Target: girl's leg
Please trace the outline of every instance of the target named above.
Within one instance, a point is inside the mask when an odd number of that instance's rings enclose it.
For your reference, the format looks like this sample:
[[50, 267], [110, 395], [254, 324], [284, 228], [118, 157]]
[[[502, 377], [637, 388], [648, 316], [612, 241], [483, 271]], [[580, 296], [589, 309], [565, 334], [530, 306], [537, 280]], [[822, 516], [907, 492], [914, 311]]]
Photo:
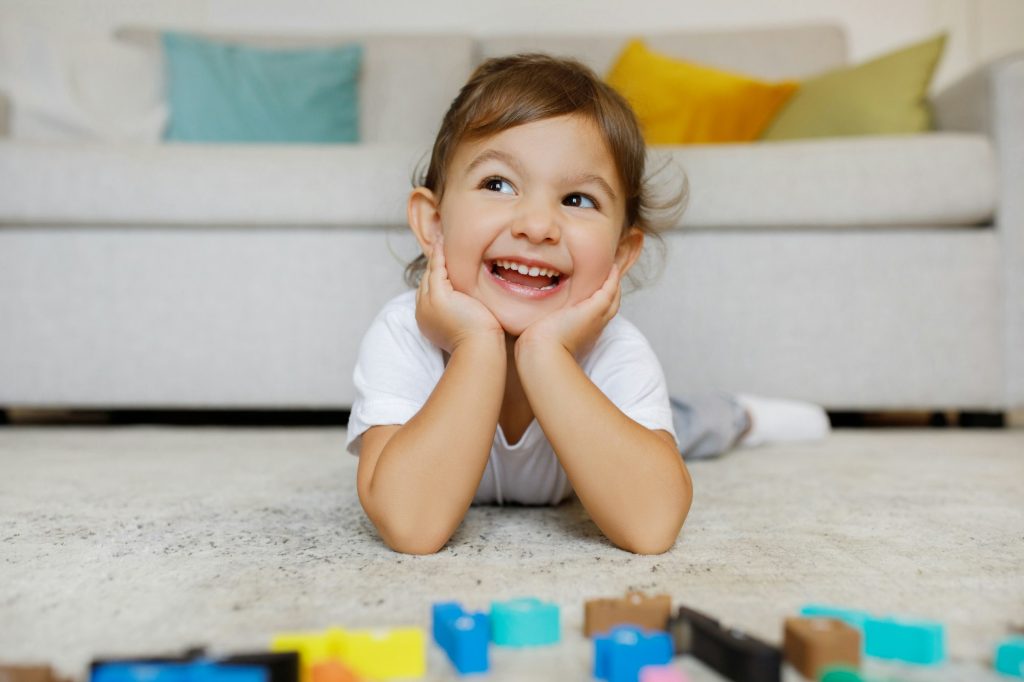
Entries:
[[669, 399], [673, 414], [673, 425], [680, 443], [680, 452], [684, 459], [701, 459], [715, 457], [733, 448], [751, 429], [751, 419], [747, 411], [732, 395], [722, 392], [707, 393], [678, 395]]

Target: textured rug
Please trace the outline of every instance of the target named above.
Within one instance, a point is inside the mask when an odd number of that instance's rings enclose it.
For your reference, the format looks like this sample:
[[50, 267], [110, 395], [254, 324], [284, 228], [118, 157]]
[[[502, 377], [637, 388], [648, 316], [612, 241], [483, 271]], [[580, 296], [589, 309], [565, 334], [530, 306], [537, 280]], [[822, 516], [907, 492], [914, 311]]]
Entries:
[[[495, 650], [489, 679], [590, 680], [592, 647], [580, 634], [584, 599], [636, 589], [661, 593], [775, 644], [781, 641], [781, 620], [811, 601], [945, 622], [950, 663], [937, 670], [898, 669], [900, 679], [1000, 679], [986, 670], [995, 643], [1024, 622], [1024, 431], [898, 430], [838, 430], [824, 443], [738, 450], [717, 460], [692, 464], [696, 501], [675, 547], [662, 556], [640, 557], [620, 551], [605, 540], [576, 501], [554, 508], [474, 508], [450, 543], [436, 556], [416, 557], [395, 554], [381, 544], [362, 512], [354, 490], [355, 459], [343, 451], [343, 430], [131, 427], [0, 428], [0, 661], [52, 663], [66, 674], [81, 676], [93, 656], [174, 652], [197, 644], [222, 653], [265, 648], [274, 632], [342, 627], [429, 625], [431, 602], [453, 599], [484, 609], [492, 600], [532, 594], [561, 605], [564, 643], [533, 651]], [[456, 679], [440, 651], [430, 647], [428, 679]], [[692, 659], [678, 659], [694, 680], [720, 679]]]

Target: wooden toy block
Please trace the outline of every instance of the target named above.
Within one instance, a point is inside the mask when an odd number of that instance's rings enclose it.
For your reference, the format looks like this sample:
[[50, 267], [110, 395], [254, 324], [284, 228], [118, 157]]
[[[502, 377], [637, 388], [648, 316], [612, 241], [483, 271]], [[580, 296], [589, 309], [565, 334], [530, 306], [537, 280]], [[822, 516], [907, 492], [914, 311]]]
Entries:
[[320, 632], [298, 633], [286, 633], [275, 635], [270, 646], [271, 651], [277, 653], [293, 652], [298, 654], [299, 660], [299, 672], [300, 682], [312, 682], [311, 670], [314, 665], [328, 660], [338, 660], [342, 657], [345, 643], [345, 632], [337, 627]]
[[645, 666], [666, 664], [671, 661], [673, 654], [672, 640], [666, 632], [647, 631], [630, 625], [616, 627], [606, 634], [594, 636], [594, 677], [611, 682], [637, 682], [639, 678], [639, 670]]
[[647, 665], [640, 668], [638, 682], [688, 682], [688, 678], [683, 671], [670, 665]]
[[667, 624], [671, 614], [671, 597], [663, 594], [650, 597], [640, 592], [628, 592], [624, 598], [606, 598], [589, 600], [585, 603], [584, 616], [584, 633], [587, 638], [606, 633], [615, 626], [631, 624], [641, 628], [656, 630], [667, 630]]
[[837, 619], [845, 622], [858, 630], [863, 631], [864, 622], [872, 615], [864, 611], [824, 605], [810, 604], [802, 607], [799, 614], [806, 617], [824, 617]]
[[1006, 675], [1020, 678], [1024, 678], [1024, 637], [1012, 637], [1000, 643], [996, 648], [994, 660], [994, 668], [999, 672]]
[[736, 682], [780, 682], [782, 655], [779, 649], [738, 630], [723, 627], [714, 619], [704, 614], [681, 606], [676, 615], [670, 622], [669, 626], [677, 653], [691, 654], [724, 676]]
[[556, 604], [543, 602], [535, 598], [521, 598], [502, 602], [493, 602], [490, 617], [492, 640], [496, 645], [518, 647], [545, 645], [557, 643], [560, 639], [559, 609]]
[[820, 682], [868, 682], [868, 680], [862, 676], [858, 670], [842, 667], [828, 667], [821, 671]]
[[66, 682], [66, 678], [57, 674], [55, 670], [49, 665], [0, 665], [0, 682]]
[[453, 602], [434, 604], [432, 611], [432, 625], [434, 640], [445, 652], [456, 669], [461, 674], [484, 672], [489, 670], [490, 625], [488, 615], [481, 612], [470, 613], [465, 611], [460, 604]]
[[824, 667], [843, 665], [856, 669], [860, 664], [861, 636], [859, 631], [843, 621], [832, 618], [815, 618], [792, 617], [785, 620], [783, 649], [786, 660], [805, 677], [816, 680]]
[[426, 657], [425, 636], [422, 629], [413, 627], [406, 628], [376, 629], [348, 631], [345, 636], [345, 643], [342, 661], [350, 666], [357, 675], [375, 679], [412, 678], [424, 676], [426, 669]]
[[311, 668], [310, 672], [311, 682], [360, 682], [360, 678], [355, 673], [349, 666], [337, 660], [327, 660], [314, 664]]
[[878, 658], [896, 660], [919, 665], [930, 665], [940, 663], [945, 659], [944, 628], [942, 624], [932, 621], [919, 621], [889, 617], [883, 618], [868, 618], [864, 623], [864, 650], [866, 655]]

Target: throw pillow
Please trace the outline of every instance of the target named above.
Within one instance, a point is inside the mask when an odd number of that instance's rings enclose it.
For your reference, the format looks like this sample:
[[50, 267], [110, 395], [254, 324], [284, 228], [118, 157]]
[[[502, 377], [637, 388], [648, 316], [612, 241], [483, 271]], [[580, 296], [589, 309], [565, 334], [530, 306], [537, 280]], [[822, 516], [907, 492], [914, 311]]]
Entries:
[[198, 142], [253, 142], [346, 143], [358, 141], [358, 79], [362, 57], [362, 47], [356, 44], [335, 48], [295, 49], [267, 49], [214, 41], [178, 32], [165, 32], [160, 35], [165, 55], [170, 121], [164, 137], [168, 140]]
[[768, 83], [746, 76], [680, 60], [652, 51], [639, 38], [629, 41], [606, 77], [607, 82], [625, 97], [635, 111], [648, 144], [677, 144], [750, 141], [756, 139], [778, 110], [799, 86], [793, 82]]
[[763, 140], [782, 140], [800, 138], [923, 132], [931, 128], [931, 115], [927, 100], [928, 89], [946, 40], [946, 34], [940, 34], [932, 39], [892, 52], [860, 65], [830, 71], [803, 82], [799, 91], [781, 111], [762, 136]]

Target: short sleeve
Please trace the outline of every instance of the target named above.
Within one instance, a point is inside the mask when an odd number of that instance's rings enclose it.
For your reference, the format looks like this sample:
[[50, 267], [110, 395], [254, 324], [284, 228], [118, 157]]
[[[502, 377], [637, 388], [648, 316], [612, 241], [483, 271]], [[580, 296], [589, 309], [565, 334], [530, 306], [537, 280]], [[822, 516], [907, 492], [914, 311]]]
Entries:
[[646, 338], [632, 323], [617, 315], [609, 323], [591, 352], [583, 359], [581, 366], [594, 384], [627, 416], [649, 429], [666, 431], [672, 434], [678, 448], [679, 442], [675, 432], [667, 387], [661, 364]]
[[372, 323], [361, 342], [353, 377], [356, 395], [348, 421], [346, 449], [354, 455], [359, 455], [362, 434], [373, 425], [404, 424], [422, 408], [445, 370], [441, 351], [422, 335], [415, 320], [415, 292], [407, 292], [385, 306]]

